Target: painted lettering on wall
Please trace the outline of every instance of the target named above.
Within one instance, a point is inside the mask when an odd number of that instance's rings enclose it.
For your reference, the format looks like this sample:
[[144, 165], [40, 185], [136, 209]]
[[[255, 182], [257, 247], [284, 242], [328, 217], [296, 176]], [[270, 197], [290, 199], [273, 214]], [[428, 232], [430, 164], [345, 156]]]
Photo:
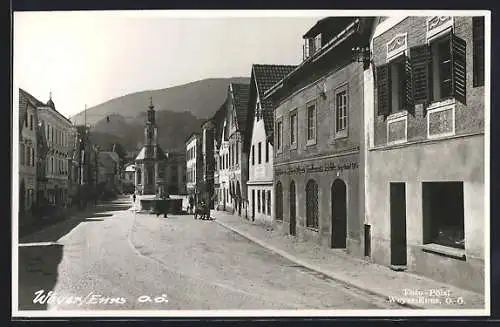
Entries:
[[338, 171], [358, 169], [360, 165], [356, 162], [345, 162], [341, 163], [329, 162], [330, 163], [325, 163], [321, 165], [315, 164], [311, 164], [301, 167], [275, 168], [275, 176], [286, 175], [296, 175], [315, 172]]

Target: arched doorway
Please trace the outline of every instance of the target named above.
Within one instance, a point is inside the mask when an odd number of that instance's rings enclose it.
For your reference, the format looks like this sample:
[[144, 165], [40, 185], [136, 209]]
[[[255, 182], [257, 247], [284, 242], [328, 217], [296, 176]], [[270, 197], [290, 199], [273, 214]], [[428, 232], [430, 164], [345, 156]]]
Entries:
[[290, 232], [289, 230], [290, 235], [296, 235], [296, 196], [295, 185], [294, 181], [291, 181], [290, 186], [289, 202], [290, 208]]
[[283, 218], [283, 195], [282, 186], [281, 182], [278, 181], [276, 185], [275, 194], [275, 206], [276, 204], [275, 213], [275, 219], [281, 221]]
[[346, 184], [341, 179], [336, 179], [332, 185], [331, 192], [331, 223], [332, 227], [331, 234], [331, 248], [346, 248], [347, 224], [347, 211]]
[[318, 185], [315, 180], [310, 179], [306, 185], [306, 226], [315, 229], [319, 229], [318, 201]]

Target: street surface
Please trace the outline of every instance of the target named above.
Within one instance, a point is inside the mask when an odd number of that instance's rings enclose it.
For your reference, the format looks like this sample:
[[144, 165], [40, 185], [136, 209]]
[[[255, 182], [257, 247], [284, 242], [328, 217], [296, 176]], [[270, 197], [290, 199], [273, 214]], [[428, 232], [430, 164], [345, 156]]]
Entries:
[[142, 310], [267, 309], [361, 309], [400, 308], [346, 287], [299, 266], [253, 243], [212, 221], [194, 220], [192, 215], [171, 216], [167, 218], [135, 213], [127, 196], [118, 200], [100, 205], [85, 215], [68, 220], [21, 239], [19, 247], [19, 310], [26, 310]]

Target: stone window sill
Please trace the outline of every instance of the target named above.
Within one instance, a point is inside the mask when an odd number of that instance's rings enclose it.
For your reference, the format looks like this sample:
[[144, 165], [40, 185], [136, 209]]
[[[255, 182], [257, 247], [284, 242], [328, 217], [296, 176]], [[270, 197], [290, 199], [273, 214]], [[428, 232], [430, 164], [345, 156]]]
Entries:
[[306, 229], [307, 229], [314, 232], [319, 232], [319, 228], [310, 227], [306, 227]]
[[390, 114], [390, 115], [387, 116], [387, 120], [393, 120], [404, 117], [408, 116], [408, 111], [406, 110], [401, 110]]
[[313, 140], [309, 140], [306, 142], [306, 146], [314, 146], [316, 145], [316, 141], [314, 138]]
[[421, 245], [422, 251], [436, 254], [441, 255], [448, 257], [465, 261], [466, 259], [465, 250], [463, 249], [459, 249], [441, 245], [434, 243], [429, 243], [427, 244]]

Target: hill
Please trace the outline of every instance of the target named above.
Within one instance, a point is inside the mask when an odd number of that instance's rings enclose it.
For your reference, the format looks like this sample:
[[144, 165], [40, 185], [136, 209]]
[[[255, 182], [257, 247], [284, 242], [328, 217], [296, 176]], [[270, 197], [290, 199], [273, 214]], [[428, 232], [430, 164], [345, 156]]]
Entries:
[[[160, 111], [180, 112], [180, 113], [188, 111], [195, 117], [201, 119], [206, 119], [212, 117], [223, 102], [227, 94], [227, 88], [230, 82], [243, 83], [248, 83], [250, 78], [242, 77], [236, 77], [232, 78], [228, 78], [206, 79], [168, 88], [156, 90], [151, 90], [133, 93], [112, 99], [96, 106], [87, 109], [87, 123], [94, 124], [108, 115], [119, 114], [127, 120], [131, 120], [141, 112], [147, 110], [149, 103], [149, 98], [152, 97], [155, 110]], [[84, 121], [84, 111], [70, 118], [76, 123], [81, 125]]]
[[[144, 138], [144, 123], [146, 119], [146, 111], [142, 111], [135, 120], [129, 120], [119, 114], [110, 115], [109, 123], [106, 119], [102, 119], [94, 125], [91, 131], [91, 139], [93, 143], [99, 145], [100, 149], [111, 150], [114, 143], [119, 143], [127, 151], [139, 150], [143, 146]], [[158, 143], [165, 151], [179, 151], [184, 152], [185, 140], [192, 132], [197, 130], [201, 127], [202, 120], [194, 116], [188, 111], [182, 112], [160, 111], [156, 113], [156, 120], [158, 128]]]

